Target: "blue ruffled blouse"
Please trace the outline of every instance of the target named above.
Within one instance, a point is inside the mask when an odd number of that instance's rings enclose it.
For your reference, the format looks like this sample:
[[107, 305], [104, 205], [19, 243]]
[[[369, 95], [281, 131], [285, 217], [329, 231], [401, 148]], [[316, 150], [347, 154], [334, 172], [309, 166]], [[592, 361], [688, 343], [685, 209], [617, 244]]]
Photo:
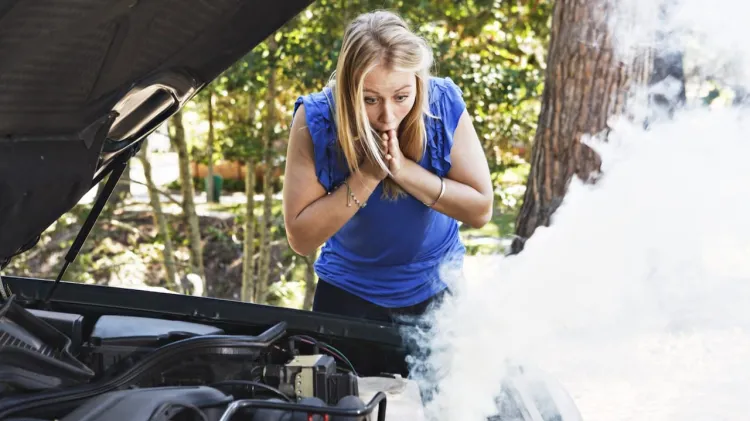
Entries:
[[[391, 308], [411, 306], [426, 300], [446, 287], [446, 282], [441, 277], [441, 266], [445, 263], [461, 265], [465, 250], [460, 238], [457, 221], [428, 207], [410, 195], [394, 200], [382, 198], [382, 182], [367, 200], [367, 206], [361, 209], [334, 235], [324, 244], [315, 265], [316, 274], [323, 280], [378, 305]], [[454, 133], [465, 106], [460, 88], [449, 78], [432, 77], [429, 82], [429, 108], [434, 117], [425, 116], [427, 138], [425, 154], [419, 165], [444, 178], [451, 168], [450, 155]], [[295, 103], [294, 114], [303, 104], [309, 130], [313, 141], [316, 178], [330, 193], [341, 185], [349, 173], [338, 146], [334, 117], [333, 97], [331, 89], [326, 87], [322, 91], [299, 97]]]

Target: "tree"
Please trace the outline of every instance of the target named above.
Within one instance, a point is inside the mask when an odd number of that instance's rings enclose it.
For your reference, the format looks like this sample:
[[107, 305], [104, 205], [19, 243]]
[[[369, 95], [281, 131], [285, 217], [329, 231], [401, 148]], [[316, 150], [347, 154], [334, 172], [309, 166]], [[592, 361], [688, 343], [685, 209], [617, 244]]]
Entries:
[[167, 285], [173, 285], [178, 282], [177, 267], [174, 258], [174, 249], [166, 217], [162, 209], [161, 204], [160, 193], [157, 189], [152, 176], [152, 170], [148, 147], [148, 138], [143, 143], [141, 150], [138, 155], [138, 158], [142, 164], [149, 195], [150, 201], [153, 211], [153, 218], [155, 227], [164, 244], [163, 255], [165, 269], [167, 277]]
[[[264, 164], [263, 183], [264, 198], [262, 223], [260, 227], [260, 253], [258, 279], [255, 291], [255, 302], [266, 303], [266, 296], [270, 280], [271, 250], [271, 232], [273, 196], [271, 182], [274, 154], [273, 148], [276, 120], [276, 83], [278, 70], [276, 61], [272, 60], [268, 69], [269, 75], [267, 89], [264, 144], [263, 149], [263, 160]], [[277, 41], [273, 35], [268, 40], [268, 46], [271, 57], [275, 56], [277, 49]]]
[[212, 203], [218, 203], [220, 198], [215, 195], [214, 178], [214, 159], [213, 159], [215, 140], [215, 129], [214, 118], [215, 120], [214, 108], [215, 96], [212, 87], [206, 90], [207, 113], [208, 121], [207, 148], [206, 146], [207, 162], [207, 176], [206, 180], [207, 202]]
[[190, 169], [190, 159], [183, 121], [182, 111], [178, 111], [170, 120], [172, 128], [170, 135], [170, 140], [172, 144], [178, 152], [179, 168], [179, 175], [183, 200], [183, 213], [185, 217], [189, 233], [191, 272], [200, 277], [202, 284], [202, 291], [207, 291], [206, 284], [206, 278], [203, 257], [203, 249], [201, 237], [199, 220], [196, 209], [194, 198], [194, 191], [192, 175]]
[[634, 54], [629, 62], [623, 62], [614, 50], [608, 20], [616, 5], [606, 0], [558, 0], [554, 6], [551, 33], [542, 103], [532, 150], [531, 167], [522, 204], [516, 223], [516, 238], [511, 247], [511, 253], [518, 253], [537, 227], [549, 225], [551, 217], [562, 201], [571, 178], [575, 175], [586, 182], [593, 182], [601, 164], [599, 157], [592, 149], [581, 143], [582, 135], [606, 134], [608, 117], [624, 112], [630, 86], [645, 85], [651, 73], [652, 60], [648, 54]]
[[[252, 301], [254, 297], [255, 261], [255, 229], [256, 225], [255, 210], [255, 201], [254, 197], [256, 184], [255, 173], [256, 161], [252, 151], [246, 153], [245, 162], [246, 169], [245, 180], [245, 189], [246, 199], [243, 250], [243, 268], [241, 294], [241, 301]], [[254, 98], [250, 97], [249, 102], [247, 120], [247, 126], [250, 127], [255, 120], [256, 106]]]

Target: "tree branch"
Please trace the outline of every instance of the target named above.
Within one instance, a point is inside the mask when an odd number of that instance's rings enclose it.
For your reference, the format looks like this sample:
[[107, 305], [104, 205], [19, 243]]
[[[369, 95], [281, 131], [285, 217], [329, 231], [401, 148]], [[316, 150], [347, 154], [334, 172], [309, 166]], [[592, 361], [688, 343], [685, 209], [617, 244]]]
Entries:
[[[168, 201], [181, 207], [182, 203], [177, 200], [170, 194], [165, 191], [160, 189], [156, 187], [153, 187], [154, 190], [161, 195], [165, 197]], [[132, 183], [148, 187], [149, 186], [145, 183], [131, 179], [130, 181], [122, 181], [121, 183], [125, 184], [129, 184]]]

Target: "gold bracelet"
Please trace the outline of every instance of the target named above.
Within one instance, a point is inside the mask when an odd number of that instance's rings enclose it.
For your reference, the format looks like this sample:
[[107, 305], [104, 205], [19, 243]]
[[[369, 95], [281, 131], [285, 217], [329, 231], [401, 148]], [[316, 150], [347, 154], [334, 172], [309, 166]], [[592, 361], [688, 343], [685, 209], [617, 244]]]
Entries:
[[352, 190], [347, 180], [344, 180], [344, 184], [346, 185], [347, 189], [347, 207], [351, 207], [352, 200], [358, 205], [360, 209], [364, 208], [365, 207], [367, 203], [362, 203], [357, 199]]
[[446, 188], [445, 182], [443, 178], [444, 177], [439, 177], [441, 182], [441, 188], [440, 192], [438, 196], [432, 204], [424, 204], [427, 206], [431, 208], [435, 206], [437, 203], [443, 196], [445, 192]]

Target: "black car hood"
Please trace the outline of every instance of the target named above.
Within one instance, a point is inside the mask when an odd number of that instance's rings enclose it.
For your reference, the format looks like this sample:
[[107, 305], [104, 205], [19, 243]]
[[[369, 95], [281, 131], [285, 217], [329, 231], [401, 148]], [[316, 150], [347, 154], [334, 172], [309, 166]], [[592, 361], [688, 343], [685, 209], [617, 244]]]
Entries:
[[106, 174], [108, 167], [180, 108], [203, 87], [312, 2], [308, 0], [287, 0], [279, 3], [259, 0], [7, 0], [0, 2], [0, 264], [31, 245], [45, 229], [71, 208]]

